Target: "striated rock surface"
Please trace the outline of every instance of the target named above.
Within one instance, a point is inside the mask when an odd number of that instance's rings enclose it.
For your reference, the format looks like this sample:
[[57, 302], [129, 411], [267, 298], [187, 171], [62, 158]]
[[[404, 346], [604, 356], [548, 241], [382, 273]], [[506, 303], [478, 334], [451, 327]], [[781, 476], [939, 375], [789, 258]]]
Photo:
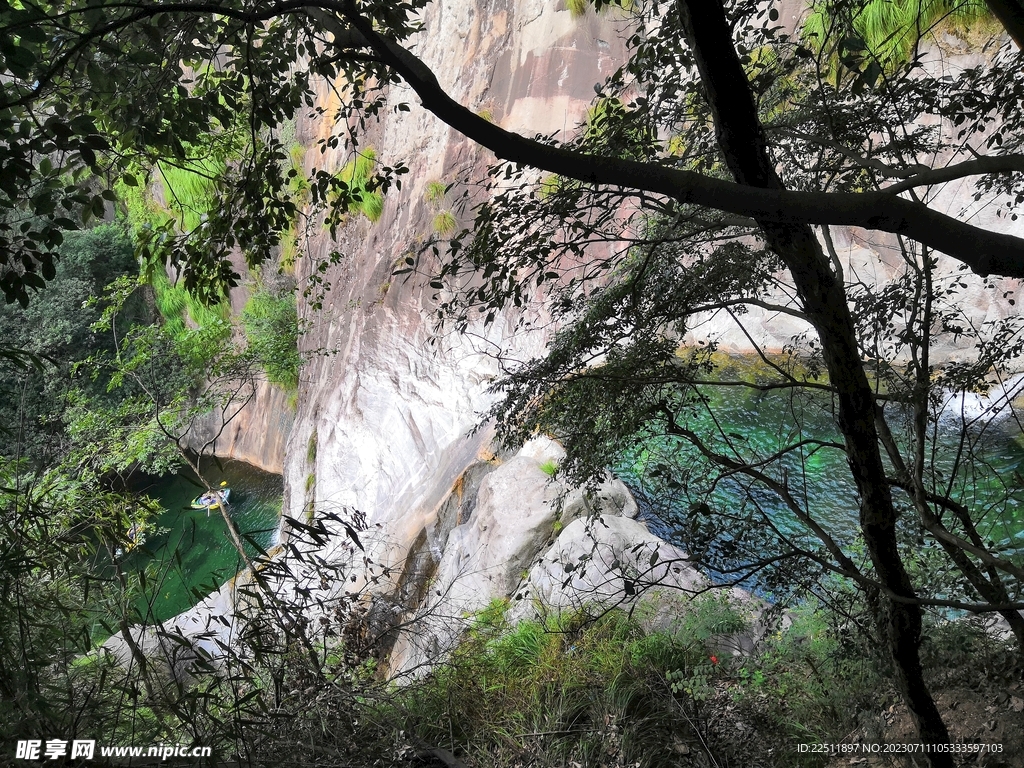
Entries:
[[[350, 520], [358, 509], [366, 560], [376, 565], [353, 582], [325, 584], [294, 564], [297, 578], [314, 598], [330, 598], [342, 590], [375, 593], [393, 616], [409, 606], [424, 608], [432, 577], [462, 585], [457, 575], [469, 567], [491, 586], [460, 590], [442, 610], [460, 616], [508, 592], [552, 538], [557, 490], [539, 466], [537, 445], [503, 462], [494, 456], [489, 428], [474, 431], [494, 397], [487, 390], [505, 361], [540, 355], [550, 331], [523, 331], [521, 320], [544, 321], [544, 314], [499, 316], [491, 326], [475, 325], [466, 336], [433, 336], [437, 296], [426, 275], [392, 276], [397, 265], [437, 237], [433, 221], [440, 210], [451, 212], [462, 227], [470, 222], [466, 204], [479, 201], [477, 189], [456, 185], [440, 203], [426, 200], [428, 184], [482, 178], [494, 157], [455, 133], [419, 107], [411, 90], [393, 87], [391, 103], [410, 102], [411, 112], [388, 111], [361, 136], [361, 148], [373, 147], [379, 163], [407, 162], [402, 190], [388, 193], [379, 222], [352, 213], [334, 240], [318, 220], [306, 222], [298, 244], [304, 256], [296, 263], [300, 317], [307, 329], [299, 343], [305, 357], [294, 419], [288, 419], [286, 399], [266, 387], [219, 439], [217, 450], [269, 469], [283, 469], [285, 488], [283, 514], [304, 523], [333, 513]], [[584, 118], [594, 90], [624, 59], [624, 16], [588, 14], [575, 20], [568, 10], [546, 0], [443, 0], [425, 9], [425, 29], [412, 46], [457, 100], [507, 128], [530, 135], [573, 130]], [[317, 143], [344, 128], [334, 123], [341, 83], [323, 83], [318, 105], [323, 114], [299, 116], [294, 139], [308, 150], [306, 164], [339, 170], [352, 158], [340, 147]], [[223, 642], [232, 630], [209, 616], [234, 603], [232, 584], [166, 626], [190, 636], [213, 632]], [[354, 555], [349, 537], [342, 532], [320, 554], [343, 563]], [[632, 504], [624, 487], [615, 483], [618, 511]], [[557, 447], [545, 440], [546, 452], [557, 453]], [[288, 435], [282, 461], [278, 445]], [[329, 286], [321, 292], [313, 277]]]
[[255, 386], [251, 399], [235, 412], [231, 409], [227, 415], [219, 408], [196, 423], [189, 437], [189, 444], [194, 448], [207, 446], [205, 453], [244, 461], [268, 472], [282, 474], [284, 470], [285, 451], [294, 418], [294, 410], [289, 393], [278, 387], [265, 381], [258, 381]]
[[[301, 288], [334, 251], [341, 255], [322, 273], [329, 285], [319, 310], [300, 303], [300, 315], [310, 326], [301, 343], [310, 360], [302, 368], [298, 409], [287, 452], [285, 514], [302, 518], [311, 508], [321, 512], [355, 508], [366, 516], [369, 556], [393, 569], [396, 589], [409, 557], [423, 547], [440, 547], [436, 533], [446, 500], [465, 471], [490, 456], [490, 431], [472, 432], [493, 400], [487, 389], [499, 372], [498, 350], [518, 360], [541, 353], [547, 335], [519, 329], [520, 316], [499, 317], [490, 327], [471, 327], [469, 335], [433, 338], [437, 290], [429, 288], [427, 275], [392, 276], [397, 265], [437, 236], [432, 223], [439, 210], [449, 211], [465, 226], [469, 214], [457, 204], [464, 192], [476, 201], [477, 190], [456, 185], [441, 203], [426, 200], [428, 183], [480, 178], [493, 158], [422, 110], [409, 90], [394, 87], [390, 100], [410, 102], [411, 112], [389, 112], [362, 137], [361, 147], [373, 146], [378, 161], [388, 165], [403, 159], [411, 169], [400, 190], [387, 194], [381, 219], [374, 224], [354, 213], [335, 241], [316, 227], [309, 228], [297, 277]], [[550, 1], [444, 1], [425, 9], [426, 30], [412, 45], [456, 99], [510, 129], [529, 133], [571, 130], [584, 116], [594, 89], [623, 59], [622, 17], [588, 14], [578, 20]], [[298, 120], [296, 138], [310, 147], [333, 128], [325, 118]], [[339, 169], [349, 158], [339, 149], [328, 148], [323, 159]], [[330, 113], [333, 96], [325, 86], [320, 104]]]
[[[468, 518], [450, 530], [436, 558], [418, 577], [429, 582], [429, 589], [402, 619], [412, 626], [397, 637], [389, 659], [393, 673], [416, 672], [451, 649], [474, 615], [496, 600], [514, 600], [508, 617], [515, 621], [540, 611], [576, 608], [588, 605], [598, 609], [633, 602], [624, 587], [624, 577], [636, 586], [631, 597], [639, 597], [657, 578], [665, 588], [693, 592], [708, 581], [685, 563], [685, 553], [661, 541], [634, 518], [638, 509], [626, 486], [611, 477], [591, 494], [567, 487], [550, 475], [565, 452], [548, 438], [536, 438], [508, 460], [492, 468], [483, 479], [471, 505], [460, 512]], [[649, 568], [651, 555], [656, 549], [666, 565]]]

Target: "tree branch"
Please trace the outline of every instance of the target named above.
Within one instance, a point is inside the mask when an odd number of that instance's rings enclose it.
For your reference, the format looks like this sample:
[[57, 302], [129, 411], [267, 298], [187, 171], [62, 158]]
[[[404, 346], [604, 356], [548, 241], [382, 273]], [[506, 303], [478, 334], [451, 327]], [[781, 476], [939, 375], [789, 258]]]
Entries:
[[916, 174], [904, 180], [886, 187], [882, 191], [889, 194], [897, 194], [916, 187], [939, 184], [975, 175], [1024, 172], [1024, 155], [1004, 155], [1002, 156], [985, 156], [942, 168], [930, 169]]
[[448, 96], [429, 67], [406, 49], [378, 34], [352, 3], [323, 0], [316, 4], [343, 14], [384, 61], [394, 69], [419, 96], [424, 107], [455, 130], [492, 151], [500, 159], [537, 168], [591, 184], [625, 187], [668, 196], [685, 204], [700, 205], [770, 223], [856, 226], [904, 235], [961, 261], [981, 276], [992, 274], [1024, 278], [1024, 239], [988, 231], [887, 192], [843, 193], [802, 192], [753, 187], [671, 167], [610, 157], [590, 155], [542, 143], [503, 129], [483, 119]]
[[1019, 49], [1024, 49], [1024, 4], [1019, 0], [986, 0], [987, 5], [1013, 39]]

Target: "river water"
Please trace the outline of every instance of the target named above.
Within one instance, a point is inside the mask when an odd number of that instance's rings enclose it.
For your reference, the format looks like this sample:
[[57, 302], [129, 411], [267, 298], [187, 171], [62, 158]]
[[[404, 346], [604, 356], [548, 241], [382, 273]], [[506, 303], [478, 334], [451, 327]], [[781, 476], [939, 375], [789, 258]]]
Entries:
[[[717, 512], [718, 540], [729, 541], [736, 529], [770, 519], [782, 533], [806, 544], [814, 538], [775, 493], [739, 474], [725, 476], [684, 441], [651, 434], [641, 447], [625, 451], [615, 471], [637, 492], [646, 521], [657, 533], [686, 545], [695, 520], [715, 521]], [[1024, 445], [1019, 424], [1004, 414], [993, 418], [982, 409], [954, 409], [938, 418], [928, 454], [933, 468], [926, 482], [930, 490], [946, 493], [972, 510], [980, 534], [1002, 555], [1024, 560]], [[827, 395], [765, 392], [739, 386], [701, 390], [706, 402], [685, 419], [689, 428], [705, 437], [715, 450], [734, 459], [764, 461], [785, 446], [809, 439], [841, 442], [834, 424], [831, 402]], [[758, 468], [775, 480], [785, 480], [800, 504], [843, 545], [854, 545], [858, 536], [858, 503], [844, 452], [835, 448], [808, 446]], [[887, 416], [898, 441], [907, 433], [905, 417], [888, 408]], [[895, 490], [896, 503], [909, 508], [907, 496]], [[904, 516], [913, 530], [915, 514], [908, 509]], [[946, 524], [959, 532], [959, 525], [946, 513]]]
[[[244, 565], [231, 539], [221, 511], [191, 510], [190, 502], [203, 491], [203, 487], [189, 470], [178, 474], [140, 482], [133, 490], [144, 493], [157, 500], [165, 511], [152, 521], [144, 542], [125, 555], [121, 565], [127, 570], [146, 573], [142, 596], [135, 602], [141, 616], [146, 622], [166, 620], [191, 607], [233, 577]], [[201, 462], [200, 469], [211, 486], [217, 487], [225, 480], [231, 489], [229, 514], [244, 539], [250, 558], [276, 544], [283, 492], [282, 476], [264, 472], [242, 461], [208, 458]]]

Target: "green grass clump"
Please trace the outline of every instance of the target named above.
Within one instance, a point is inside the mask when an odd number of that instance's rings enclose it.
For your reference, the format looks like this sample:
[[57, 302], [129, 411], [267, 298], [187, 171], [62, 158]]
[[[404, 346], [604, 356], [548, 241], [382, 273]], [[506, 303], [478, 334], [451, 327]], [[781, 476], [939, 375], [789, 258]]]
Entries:
[[226, 338], [231, 332], [229, 320], [230, 308], [226, 301], [209, 307], [197, 299], [184, 286], [172, 284], [164, 269], [157, 267], [148, 278], [154, 293], [155, 303], [166, 327], [173, 337], [180, 340], [193, 328], [200, 329], [218, 339]]
[[556, 618], [509, 624], [505, 615], [510, 601], [495, 601], [477, 616], [464, 640], [447, 662], [435, 667], [429, 677], [398, 692], [395, 698], [372, 714], [374, 719], [423, 742], [448, 749], [468, 764], [512, 768], [529, 754], [533, 765], [607, 765], [679, 766], [681, 754], [693, 754], [697, 765], [701, 753], [714, 755], [723, 764], [746, 764], [756, 755], [739, 751], [735, 743], [709, 741], [709, 732], [726, 733], [736, 723], [757, 723], [759, 733], [776, 741], [792, 759], [787, 765], [821, 766], [814, 756], [798, 756], [794, 745], [809, 741], [839, 741], [857, 725], [859, 713], [887, 708], [893, 695], [866, 644], [852, 644], [815, 610], [800, 611], [790, 629], [776, 632], [745, 655], [734, 654], [730, 637], [749, 628], [748, 612], [725, 597], [708, 596], [681, 603], [681, 616], [673, 631], [646, 633], [635, 616], [650, 610], [642, 606], [634, 613], [613, 610], [596, 618], [580, 612], [567, 612]]
[[309, 464], [314, 464], [316, 461], [318, 446], [318, 433], [315, 427], [309, 438], [307, 445], [307, 452], [306, 457]]
[[289, 157], [293, 170], [301, 171], [304, 167], [306, 152], [306, 147], [302, 144], [294, 141], [289, 148]]
[[444, 210], [436, 214], [433, 220], [433, 227], [436, 233], [443, 236], [448, 236], [454, 233], [457, 228], [457, 221], [452, 211]]
[[559, 463], [553, 460], [548, 460], [539, 465], [540, 470], [553, 479], [558, 471]]
[[[841, 39], [856, 47], [863, 43], [863, 55], [886, 68], [900, 66], [908, 61], [922, 36], [939, 25], [946, 25], [956, 31], [966, 31], [979, 21], [990, 17], [985, 0], [869, 0], [856, 8], [854, 15], [843, 23], [838, 23], [829, 2], [817, 2], [804, 23], [803, 35], [816, 49], [831, 48]], [[849, 36], [850, 26], [856, 36]]]
[[435, 207], [439, 207], [444, 201], [447, 190], [447, 186], [444, 182], [435, 180], [428, 182], [424, 195], [426, 202]]
[[133, 173], [129, 174], [135, 183], [131, 185], [124, 182], [123, 177], [115, 182], [114, 189], [120, 206], [118, 214], [127, 224], [127, 228], [134, 240], [143, 228], [160, 218], [160, 213], [147, 194], [148, 180], [148, 175], [140, 172], [138, 168], [133, 168]]
[[216, 180], [226, 171], [226, 162], [212, 158], [190, 160], [184, 167], [166, 162], [159, 162], [157, 167], [163, 186], [165, 203], [175, 218], [180, 229], [186, 232], [194, 230], [217, 203], [216, 190]]
[[301, 358], [298, 348], [299, 329], [295, 294], [275, 295], [261, 288], [252, 295], [243, 310], [241, 318], [249, 349], [266, 373], [269, 380], [289, 390], [297, 389]]
[[383, 211], [383, 197], [379, 192], [368, 189], [369, 184], [373, 176], [373, 170], [376, 163], [376, 151], [372, 148], [366, 148], [340, 170], [336, 176], [338, 180], [344, 183], [347, 188], [350, 199], [348, 207], [349, 211], [361, 213], [373, 223], [379, 220]]
[[525, 621], [511, 628], [500, 618], [505, 604], [493, 604], [482, 616], [449, 663], [437, 669], [430, 679], [403, 692], [397, 705], [404, 728], [424, 741], [469, 755], [471, 764], [513, 765], [518, 754], [544, 755], [539, 765], [597, 765], [609, 755], [620, 751], [628, 764], [672, 766], [674, 733], [685, 726], [674, 713], [678, 708], [655, 667], [638, 643], [644, 634], [624, 612], [613, 612], [593, 622], [573, 614], [552, 622]]
[[282, 237], [279, 261], [279, 266], [281, 271], [286, 274], [293, 275], [295, 271], [295, 264], [299, 255], [299, 237], [297, 228], [294, 224]]
[[360, 212], [372, 223], [376, 223], [380, 218], [383, 212], [383, 196], [377, 192], [368, 192], [364, 190], [360, 194], [360, 200], [357, 207]]
[[625, 14], [632, 12], [635, 6], [634, 0], [607, 0], [606, 2], [596, 3], [592, 0], [566, 0], [566, 6], [573, 18], [581, 18], [591, 6], [598, 6], [598, 13], [604, 13], [614, 8]]
[[295, 199], [299, 206], [305, 205], [309, 199], [311, 190], [305, 167], [306, 148], [302, 144], [295, 143], [290, 148], [288, 153], [290, 166], [287, 186], [290, 193]]

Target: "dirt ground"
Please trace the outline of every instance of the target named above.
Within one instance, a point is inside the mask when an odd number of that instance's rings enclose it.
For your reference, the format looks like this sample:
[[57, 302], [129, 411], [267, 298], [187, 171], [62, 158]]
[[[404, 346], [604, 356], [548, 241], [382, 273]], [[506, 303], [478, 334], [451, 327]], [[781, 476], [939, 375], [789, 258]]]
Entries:
[[[1000, 746], [1002, 751], [985, 751], [957, 755], [955, 765], [976, 768], [1024, 768], [1024, 683], [1017, 682], [979, 690], [955, 687], [936, 691], [935, 696], [939, 709], [955, 743]], [[916, 731], [905, 705], [899, 704], [882, 713], [876, 723], [867, 723], [850, 735], [847, 741], [868, 744], [912, 743], [916, 741]], [[829, 764], [829, 768], [856, 766], [863, 768], [900, 768], [927, 765], [923, 757], [909, 755], [857, 754], [834, 759]]]

